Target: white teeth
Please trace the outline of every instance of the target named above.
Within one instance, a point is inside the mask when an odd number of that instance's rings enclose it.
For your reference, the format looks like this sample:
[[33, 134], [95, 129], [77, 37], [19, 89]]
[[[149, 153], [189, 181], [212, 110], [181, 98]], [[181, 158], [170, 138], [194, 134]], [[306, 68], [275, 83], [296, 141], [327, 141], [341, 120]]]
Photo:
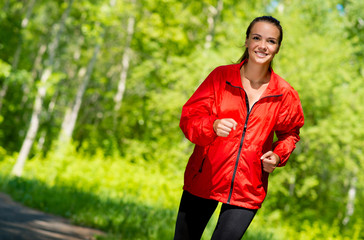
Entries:
[[257, 55], [261, 57], [263, 57], [267, 56], [267, 54], [259, 52], [256, 52]]

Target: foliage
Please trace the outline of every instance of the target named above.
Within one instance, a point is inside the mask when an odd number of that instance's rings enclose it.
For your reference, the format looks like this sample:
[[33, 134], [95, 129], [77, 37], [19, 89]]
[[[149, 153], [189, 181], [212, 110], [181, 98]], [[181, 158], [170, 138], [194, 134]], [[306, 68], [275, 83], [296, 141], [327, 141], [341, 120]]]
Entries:
[[[301, 132], [301, 140], [286, 167], [275, 171], [271, 176], [268, 197], [244, 239], [360, 239], [364, 237], [361, 225], [364, 213], [361, 202], [364, 197], [363, 159], [364, 133], [362, 119], [364, 115], [362, 82], [364, 75], [363, 59], [364, 21], [361, 12], [363, 1], [345, 0], [326, 1], [318, 0], [239, 1], [225, 0], [222, 11], [214, 21], [214, 30], [210, 30], [209, 16], [215, 12], [218, 0], [189, 1], [151, 0], [111, 0], [73, 1], [70, 13], [65, 20], [62, 16], [72, 1], [35, 1], [33, 8], [30, 1], [0, 0], [0, 118], [0, 168], [1, 188], [15, 198], [35, 207], [71, 218], [78, 223], [98, 227], [110, 233], [110, 238], [141, 239], [143, 234], [152, 239], [167, 239], [171, 236], [183, 179], [183, 170], [193, 147], [184, 137], [178, 126], [181, 107], [210, 71], [219, 65], [236, 62], [242, 54], [246, 27], [253, 18], [260, 15], [271, 14], [281, 21], [284, 31], [283, 44], [274, 62], [274, 70], [288, 81], [299, 92], [305, 115], [305, 124]], [[20, 179], [9, 176], [10, 172], [27, 132], [42, 74], [48, 66], [53, 70], [48, 81], [40, 118], [40, 125], [25, 170], [25, 176]], [[70, 143], [61, 142], [59, 137], [66, 113], [75, 103], [79, 86], [83, 83], [82, 73], [87, 67], [98, 44], [101, 48], [89, 82], [81, 99], [82, 103]], [[127, 52], [129, 58], [125, 90], [120, 110], [115, 112], [115, 96], [125, 64], [123, 60]], [[128, 51], [128, 22], [132, 16], [136, 22]], [[216, 213], [204, 235], [207, 240], [213, 230]], [[211, 48], [207, 48], [205, 43], [207, 34], [213, 36]], [[63, 194], [69, 209], [55, 197]], [[65, 27], [62, 34], [56, 35], [62, 22]], [[54, 38], [59, 40], [58, 48], [52, 49]], [[52, 53], [55, 57], [50, 67], [49, 59]]]
[[[36, 157], [27, 163], [26, 174], [22, 178], [12, 177], [7, 174], [15, 160], [15, 157], [7, 157], [5, 161], [0, 162], [0, 190], [9, 193], [16, 200], [38, 209], [69, 218], [76, 224], [94, 227], [104, 231], [108, 234], [100, 239], [172, 239], [178, 203], [181, 192], [181, 180], [183, 171], [162, 171], [157, 165], [140, 163], [134, 164], [124, 159], [103, 156], [100, 152], [92, 157], [85, 158], [83, 154], [76, 153], [71, 146], [67, 151], [54, 153], [47, 158]], [[332, 226], [318, 221], [313, 222], [305, 221], [294, 228], [287, 222], [283, 222], [275, 215], [263, 210], [255, 218], [244, 239], [252, 240], [259, 239], [326, 239], [345, 240], [350, 238], [341, 237], [338, 223]], [[209, 239], [216, 223], [219, 211], [216, 212], [210, 221], [202, 239]], [[355, 231], [350, 239], [360, 239], [359, 234], [362, 228], [360, 221], [355, 226]]]
[[[14, 199], [36, 208], [49, 212], [67, 217], [77, 224], [96, 227], [110, 233], [110, 237], [120, 236], [124, 239], [167, 239], [172, 233], [172, 227], [175, 216], [175, 204], [179, 199], [181, 172], [177, 173], [171, 172], [162, 172], [156, 164], [133, 164], [122, 159], [118, 160], [109, 158], [105, 158], [101, 155], [97, 154], [91, 158], [86, 158], [72, 151], [64, 153], [59, 152], [46, 159], [40, 158], [35, 158], [28, 162], [26, 169], [27, 174], [22, 178], [8, 177], [1, 172], [2, 191], [10, 192]], [[9, 158], [6, 162], [2, 162], [1, 169], [5, 172], [14, 160]]]

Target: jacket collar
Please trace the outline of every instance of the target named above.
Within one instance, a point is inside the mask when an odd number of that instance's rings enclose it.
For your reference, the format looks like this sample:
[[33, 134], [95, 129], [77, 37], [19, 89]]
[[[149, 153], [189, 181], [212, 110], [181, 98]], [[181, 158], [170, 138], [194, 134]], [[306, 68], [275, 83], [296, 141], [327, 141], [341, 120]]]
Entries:
[[[270, 66], [270, 70], [271, 74], [269, 83], [266, 90], [265, 91], [262, 95], [261, 97], [269, 96], [274, 95], [280, 95], [282, 94], [281, 87], [279, 87], [279, 85], [280, 77], [275, 73], [271, 67]], [[240, 70], [244, 63], [248, 61], [246, 60], [243, 61], [243, 62], [236, 64], [235, 65], [235, 70], [237, 71], [239, 78], [238, 76], [237, 81], [232, 82], [233, 85], [240, 87], [243, 89], [241, 78]]]

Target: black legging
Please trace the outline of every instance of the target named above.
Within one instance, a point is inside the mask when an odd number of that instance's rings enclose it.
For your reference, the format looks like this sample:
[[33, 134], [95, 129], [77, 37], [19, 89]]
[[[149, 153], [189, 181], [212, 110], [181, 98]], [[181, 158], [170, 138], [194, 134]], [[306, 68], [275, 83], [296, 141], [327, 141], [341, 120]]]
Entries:
[[[207, 224], [210, 218], [218, 205], [218, 201], [201, 198], [184, 191], [182, 196], [179, 210], [177, 218], [174, 240], [196, 240], [200, 239]], [[243, 208], [226, 204], [222, 204], [221, 210], [217, 224], [211, 239], [214, 240], [240, 240], [256, 214], [257, 210]]]

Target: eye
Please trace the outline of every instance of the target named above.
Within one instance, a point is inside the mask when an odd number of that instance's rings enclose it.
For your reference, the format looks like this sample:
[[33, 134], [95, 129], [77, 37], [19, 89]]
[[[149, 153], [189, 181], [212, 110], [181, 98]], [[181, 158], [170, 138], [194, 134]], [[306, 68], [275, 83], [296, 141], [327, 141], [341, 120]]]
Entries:
[[269, 40], [268, 42], [272, 44], [275, 44], [278, 43], [274, 40]]
[[259, 40], [259, 37], [257, 36], [253, 36], [252, 39], [255, 40]]

